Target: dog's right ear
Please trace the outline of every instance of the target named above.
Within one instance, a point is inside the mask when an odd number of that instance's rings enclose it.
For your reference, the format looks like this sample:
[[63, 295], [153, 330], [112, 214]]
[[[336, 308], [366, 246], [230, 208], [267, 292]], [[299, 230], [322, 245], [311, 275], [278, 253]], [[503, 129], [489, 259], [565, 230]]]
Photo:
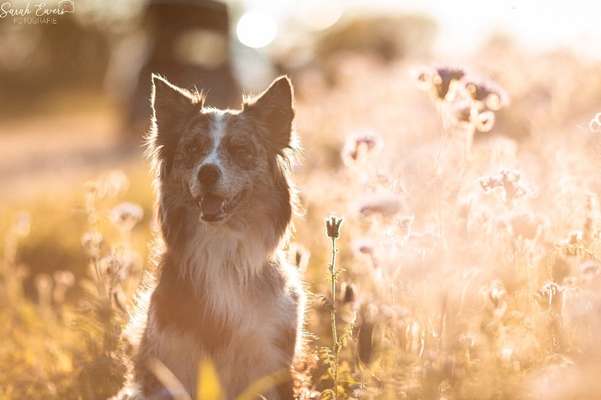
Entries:
[[178, 122], [189, 115], [196, 110], [202, 107], [203, 98], [171, 83], [164, 78], [156, 74], [152, 74], [152, 82], [151, 103], [153, 114], [153, 119], [160, 131], [166, 131], [178, 125]]
[[204, 100], [202, 94], [190, 92], [171, 83], [164, 78], [156, 74], [152, 74], [151, 102], [152, 112], [151, 130], [148, 137], [148, 144], [151, 151], [163, 161], [165, 166], [169, 169], [172, 161], [172, 155], [178, 142], [181, 131], [184, 125], [193, 113], [202, 108]]

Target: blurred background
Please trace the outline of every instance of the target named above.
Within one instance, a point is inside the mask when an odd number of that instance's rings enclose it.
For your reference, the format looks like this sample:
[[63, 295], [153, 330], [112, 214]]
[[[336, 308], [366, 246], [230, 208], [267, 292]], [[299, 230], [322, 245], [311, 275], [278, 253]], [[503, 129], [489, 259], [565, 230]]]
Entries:
[[[328, 294], [325, 273], [329, 250], [321, 222], [332, 211], [344, 217], [341, 258], [344, 269], [345, 304], [370, 336], [360, 336], [343, 355], [346, 397], [433, 399], [600, 399], [598, 331], [601, 326], [601, 251], [599, 207], [601, 152], [601, 5], [590, 1], [530, 0], [493, 2], [416, 0], [228, 0], [71, 0], [36, 2], [0, 0], [0, 319], [0, 399], [101, 399], [113, 394], [122, 382], [123, 371], [118, 369], [117, 340], [127, 308], [148, 260], [153, 224], [153, 196], [147, 162], [143, 158], [142, 139], [149, 125], [150, 74], [160, 73], [179, 86], [204, 90], [210, 106], [238, 108], [242, 94], [261, 92], [277, 75], [288, 74], [296, 92], [296, 125], [304, 148], [301, 165], [294, 171], [304, 212], [297, 222], [295, 239], [309, 256], [305, 279], [315, 295]], [[91, 310], [102, 311], [102, 295], [90, 295], [90, 287], [102, 280], [92, 270], [115, 271], [115, 264], [129, 271], [107, 301], [108, 310], [82, 322], [81, 301], [93, 298]], [[307, 320], [316, 343], [329, 344], [328, 308], [317, 298]], [[308, 374], [307, 393], [319, 393], [330, 385], [321, 359]]]
[[[509, 60], [503, 56], [504, 46], [515, 46], [536, 56], [542, 52], [565, 51], [572, 57], [599, 58], [601, 28], [597, 20], [599, 11], [594, 3], [581, 0], [567, 4], [561, 1], [498, 2], [485, 7], [466, 0], [455, 1], [452, 6], [441, 6], [437, 1], [335, 0], [325, 2], [310, 0], [299, 2], [289, 0], [207, 1], [132, 0], [116, 2], [73, 0], [70, 11], [46, 21], [32, 15], [25, 17], [14, 16], [9, 12], [25, 8], [28, 2], [13, 0], [3, 4], [4, 17], [0, 19], [0, 32], [4, 48], [0, 55], [0, 139], [4, 153], [0, 159], [0, 182], [13, 190], [2, 190], [2, 198], [19, 196], [33, 189], [32, 180], [42, 176], [57, 185], [66, 183], [64, 175], [81, 174], [97, 166], [122, 162], [139, 153], [140, 138], [147, 127], [150, 72], [159, 72], [181, 86], [195, 86], [208, 92], [208, 103], [221, 107], [237, 107], [241, 93], [261, 91], [277, 74], [288, 74], [297, 81], [298, 97], [304, 96], [302, 80], [318, 82], [328, 88], [336, 85], [336, 74], [346, 57], [364, 57], [383, 65], [394, 63], [458, 62], [482, 48], [501, 47], [495, 63], [509, 67]], [[63, 2], [49, 2], [45, 8], [60, 7]]]

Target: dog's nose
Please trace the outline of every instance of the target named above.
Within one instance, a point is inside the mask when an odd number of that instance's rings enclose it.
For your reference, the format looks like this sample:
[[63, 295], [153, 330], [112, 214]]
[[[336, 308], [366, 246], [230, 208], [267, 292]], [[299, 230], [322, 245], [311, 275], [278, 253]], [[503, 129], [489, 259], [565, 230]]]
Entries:
[[208, 165], [203, 165], [200, 169], [198, 173], [198, 179], [201, 184], [207, 188], [211, 187], [216, 183], [219, 178], [221, 174], [217, 166], [213, 164], [206, 164]]

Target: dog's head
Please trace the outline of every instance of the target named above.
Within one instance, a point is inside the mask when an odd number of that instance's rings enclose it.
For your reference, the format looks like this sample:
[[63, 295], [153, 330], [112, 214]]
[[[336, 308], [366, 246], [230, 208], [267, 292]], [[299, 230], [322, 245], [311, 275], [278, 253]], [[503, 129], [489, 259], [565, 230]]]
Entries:
[[153, 123], [148, 139], [149, 149], [158, 173], [160, 205], [165, 213], [174, 208], [187, 210], [187, 218], [193, 215], [200, 224], [237, 226], [241, 224], [252, 225], [260, 216], [281, 219], [279, 230], [283, 231], [290, 218], [290, 191], [282, 162], [286, 158], [285, 153], [292, 147], [293, 93], [290, 81], [285, 77], [278, 78], [261, 94], [255, 98], [245, 100], [241, 110], [220, 110], [204, 106], [203, 96], [178, 87], [161, 77], [153, 75], [153, 91], [152, 95]]

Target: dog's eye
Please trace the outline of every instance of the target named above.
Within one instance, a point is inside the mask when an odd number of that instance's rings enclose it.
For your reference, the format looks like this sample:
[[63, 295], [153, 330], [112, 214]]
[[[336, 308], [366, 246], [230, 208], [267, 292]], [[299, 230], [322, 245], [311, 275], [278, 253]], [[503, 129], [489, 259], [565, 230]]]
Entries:
[[252, 161], [254, 158], [254, 154], [252, 145], [244, 142], [236, 142], [230, 141], [227, 146], [228, 151], [233, 158], [237, 162], [243, 166], [247, 166], [252, 163]]
[[194, 164], [199, 158], [204, 149], [204, 145], [200, 140], [196, 140], [188, 145], [185, 150], [184, 157], [184, 163], [187, 168], [191, 168]]

